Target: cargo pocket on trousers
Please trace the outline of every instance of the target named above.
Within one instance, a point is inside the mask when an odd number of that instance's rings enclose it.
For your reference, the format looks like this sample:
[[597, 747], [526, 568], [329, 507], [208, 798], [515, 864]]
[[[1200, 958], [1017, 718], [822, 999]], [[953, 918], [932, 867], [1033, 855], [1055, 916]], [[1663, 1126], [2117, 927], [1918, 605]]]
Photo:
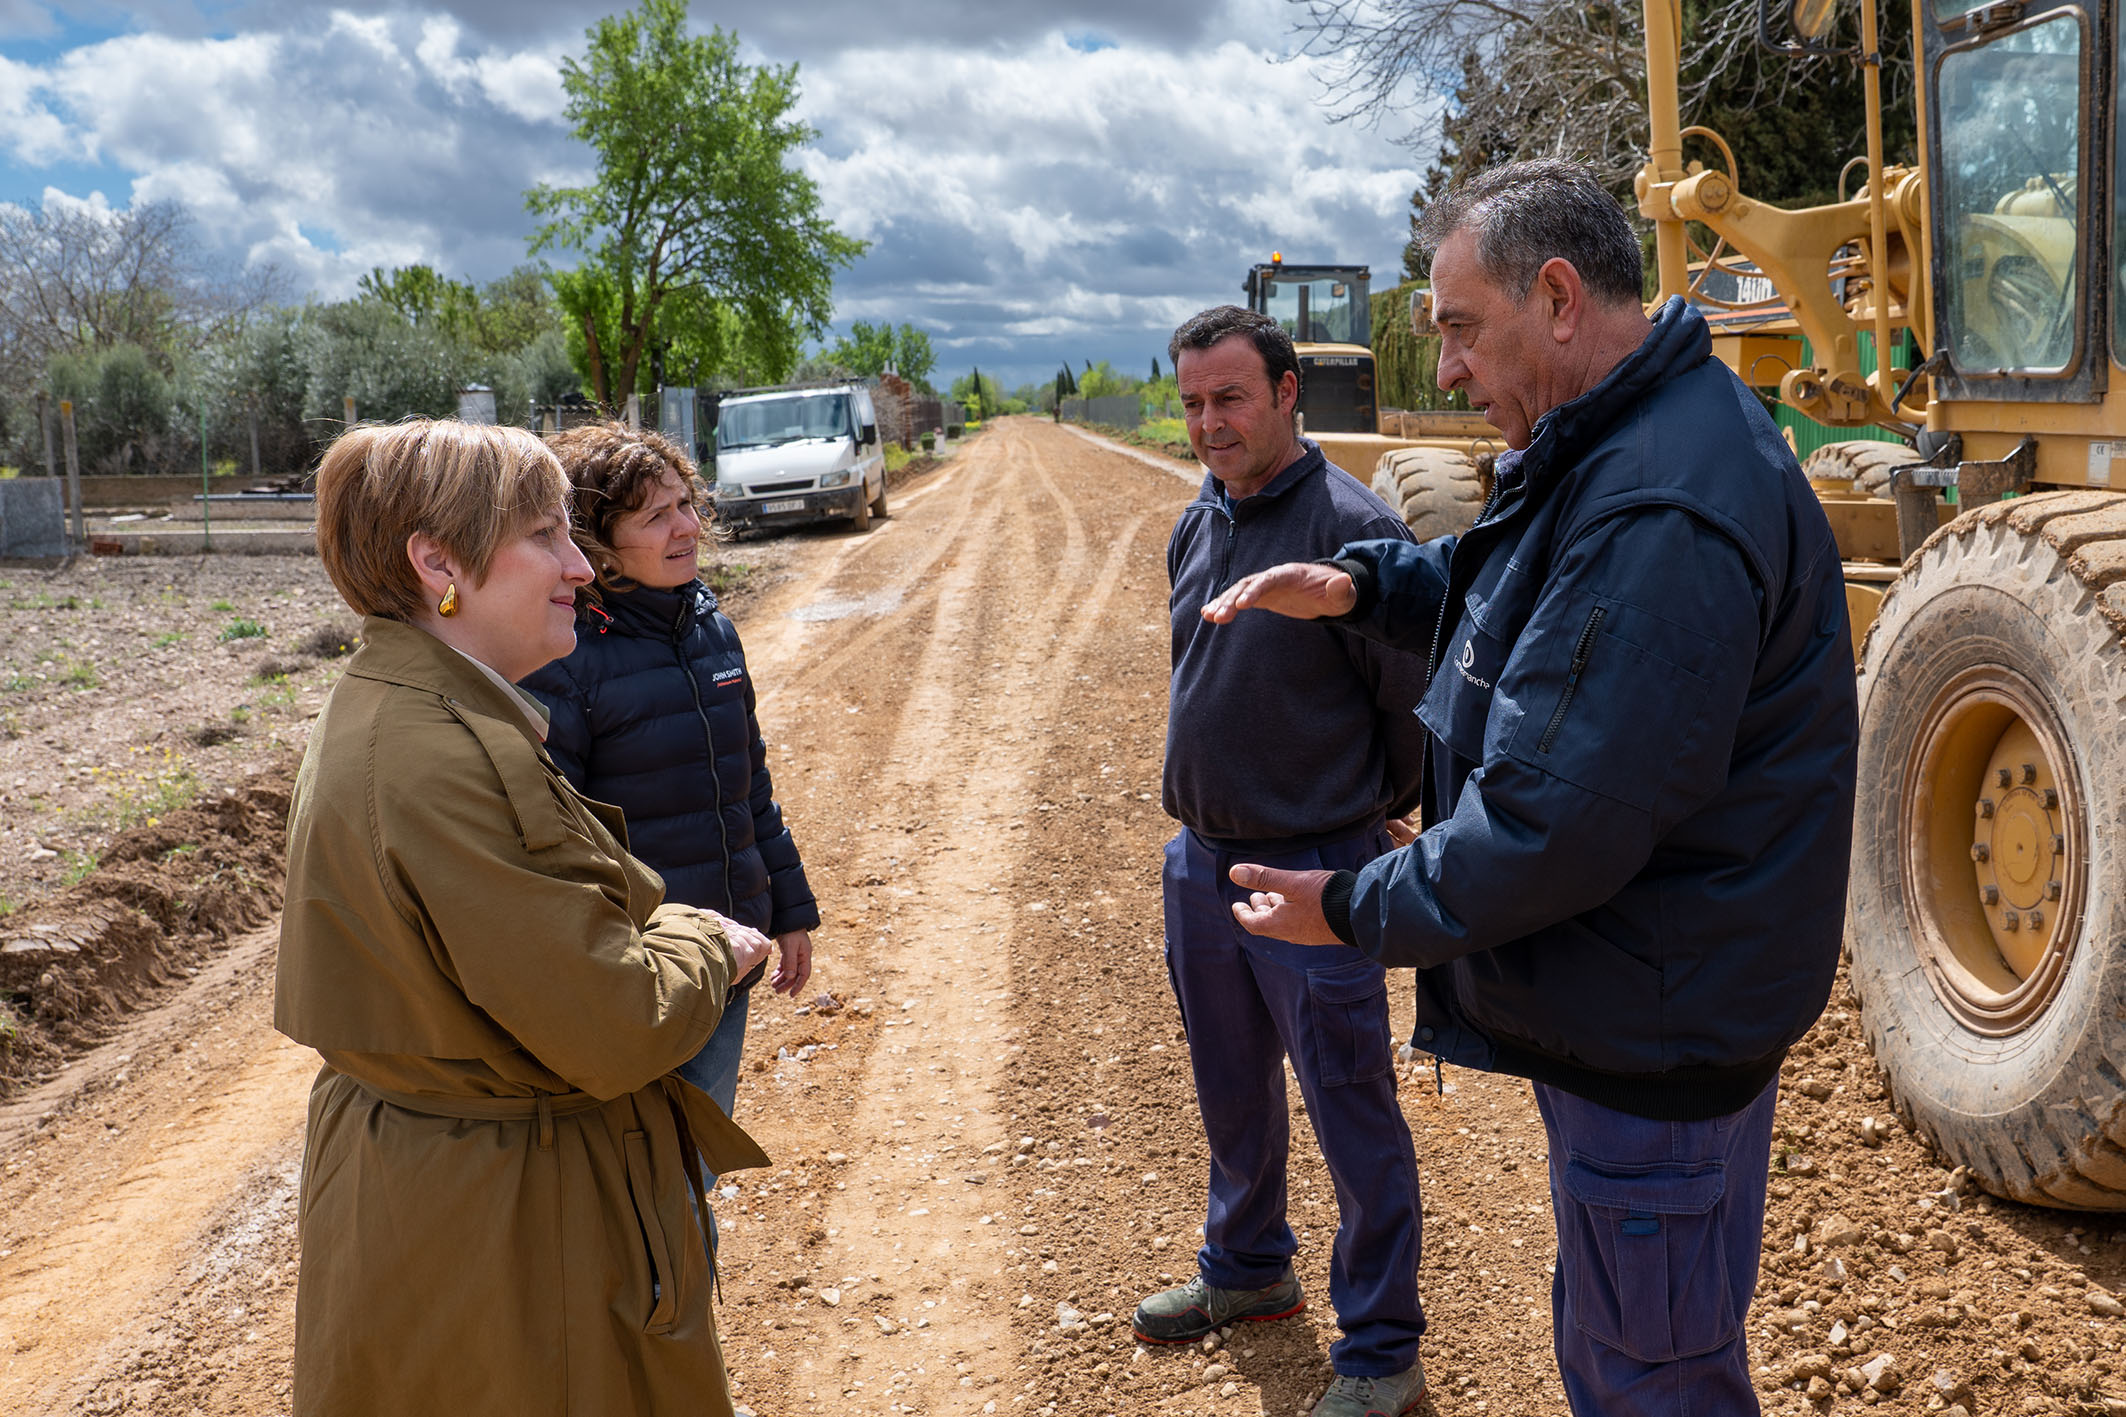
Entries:
[[1579, 1205], [1570, 1223], [1580, 1233], [1566, 1236], [1566, 1217], [1560, 1217], [1561, 1242], [1578, 1251], [1568, 1269], [1571, 1305], [1578, 1328], [1592, 1339], [1643, 1363], [1662, 1363], [1713, 1352], [1740, 1336], [1742, 1324], [1732, 1296], [1718, 1207], [1724, 1192], [1724, 1172], [1717, 1168], [1692, 1172], [1667, 1167], [1616, 1176], [1574, 1159], [1565, 1168], [1564, 1189]]
[[651, 1302], [644, 1332], [661, 1335], [672, 1330], [676, 1319], [677, 1271], [667, 1235], [658, 1212], [655, 1180], [646, 1133], [634, 1130], [624, 1134], [623, 1141], [629, 1191], [651, 1269]]
[[1307, 972], [1306, 980], [1312, 1017], [1312, 1041], [1319, 1083], [1327, 1088], [1365, 1082], [1387, 1075], [1392, 1066], [1384, 969], [1368, 961], [1358, 966]]

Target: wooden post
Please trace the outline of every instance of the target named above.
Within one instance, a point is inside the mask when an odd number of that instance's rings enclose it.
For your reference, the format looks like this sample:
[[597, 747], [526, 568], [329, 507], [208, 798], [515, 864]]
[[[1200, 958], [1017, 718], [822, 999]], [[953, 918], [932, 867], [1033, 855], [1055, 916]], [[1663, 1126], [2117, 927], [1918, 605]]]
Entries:
[[80, 487], [78, 448], [73, 401], [62, 399], [59, 404], [61, 427], [74, 539], [81, 549], [86, 549], [87, 539]]
[[37, 417], [43, 442], [45, 474], [49, 477], [56, 477], [58, 473], [54, 436], [47, 394], [40, 390], [36, 396]]
[[626, 399], [624, 407], [624, 421], [630, 432], [639, 432], [641, 428], [640, 407], [639, 395], [631, 392]]
[[247, 417], [251, 457], [254, 479], [262, 476], [259, 440], [257, 425], [256, 410], [254, 406], [248, 413]]
[[353, 395], [349, 394], [343, 398], [344, 426], [350, 428], [356, 423], [356, 402]]

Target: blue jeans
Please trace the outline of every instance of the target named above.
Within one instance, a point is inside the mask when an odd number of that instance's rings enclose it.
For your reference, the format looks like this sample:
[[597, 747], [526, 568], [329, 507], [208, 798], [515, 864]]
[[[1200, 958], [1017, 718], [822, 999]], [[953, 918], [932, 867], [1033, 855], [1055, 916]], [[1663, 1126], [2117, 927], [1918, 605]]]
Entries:
[[1618, 1112], [1539, 1083], [1533, 1089], [1548, 1134], [1550, 1183], [1558, 1236], [1558, 1262], [1551, 1288], [1555, 1352], [1572, 1411], [1582, 1417], [1755, 1417], [1761, 1411], [1748, 1368], [1744, 1322], [1757, 1281], [1777, 1081], [1738, 1113], [1696, 1122], [1657, 1122]]
[[[1285, 1210], [1289, 1126], [1283, 1063], [1289, 1055], [1336, 1193], [1339, 1221], [1331, 1257], [1330, 1297], [1343, 1333], [1330, 1354], [1338, 1374], [1381, 1377], [1401, 1372], [1414, 1364], [1425, 1323], [1417, 1288], [1422, 1228], [1413, 1140], [1396, 1098], [1384, 968], [1349, 946], [1311, 947], [1250, 935], [1235, 922], [1228, 906], [1246, 895], [1225, 874], [1240, 857], [1214, 849], [1186, 830], [1167, 847], [1164, 876], [1166, 957], [1183, 1020], [1211, 1160], [1205, 1237], [1197, 1262], [1206, 1284], [1250, 1290], [1276, 1284], [1298, 1247]], [[1390, 847], [1385, 834], [1377, 829], [1318, 849], [1246, 859], [1287, 870], [1355, 868]]]
[[[680, 1077], [709, 1095], [728, 1117], [732, 1115], [752, 989], [748, 988], [730, 998], [716, 1027], [700, 1051], [677, 1070]], [[711, 1208], [706, 1233], [713, 1254], [716, 1241], [716, 1221]], [[704, 1166], [704, 1185], [712, 1190], [718, 1185], [718, 1177]]]

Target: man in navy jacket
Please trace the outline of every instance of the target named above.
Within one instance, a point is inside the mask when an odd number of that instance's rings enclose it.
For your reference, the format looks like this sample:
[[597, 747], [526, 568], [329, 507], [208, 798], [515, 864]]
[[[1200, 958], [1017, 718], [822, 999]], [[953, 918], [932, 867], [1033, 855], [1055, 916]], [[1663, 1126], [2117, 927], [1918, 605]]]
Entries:
[[[1336, 1190], [1340, 1222], [1331, 1254], [1330, 1293], [1343, 1334], [1330, 1353], [1336, 1374], [1314, 1417], [1398, 1414], [1416, 1405], [1424, 1385], [1417, 1352], [1424, 1324], [1417, 1288], [1421, 1224], [1413, 1141], [1396, 1100], [1384, 967], [1352, 948], [1325, 950], [1248, 934], [1230, 912], [1245, 896], [1226, 876], [1242, 860], [1298, 867], [1359, 867], [1393, 846], [1386, 824], [1411, 810], [1421, 774], [1426, 734], [1407, 709], [1422, 685], [1421, 660], [1369, 641], [1347, 628], [1258, 616], [1238, 625], [1207, 624], [1200, 611], [1237, 579], [1293, 559], [1326, 556], [1349, 540], [1410, 537], [1399, 516], [1294, 430], [1300, 376], [1291, 337], [1267, 316], [1228, 305], [1192, 317], [1170, 344], [1193, 447], [1210, 472], [1178, 520], [1168, 550], [1173, 661], [1163, 804], [1184, 827], [1165, 851], [1164, 894], [1167, 963], [1183, 1019], [1211, 1163], [1198, 1276], [1144, 1300], [1132, 1322], [1138, 1338], [1153, 1343], [1191, 1342], [1232, 1321], [1279, 1319], [1305, 1306], [1290, 1264], [1298, 1242], [1286, 1218], [1287, 1106], [1283, 1062], [1289, 1057]], [[1265, 681], [1264, 663], [1285, 671]]]
[[1252, 892], [1235, 919], [1282, 939], [1351, 944], [1387, 964], [1417, 968], [1417, 1043], [1447, 1061], [1529, 1077], [1545, 1122], [1560, 1254], [1552, 1296], [1557, 1359], [1575, 1413], [1757, 1413], [1742, 1327], [1756, 1279], [1778, 1069], [1826, 1002], [1841, 938], [1854, 783], [1855, 697], [1839, 556], [1818, 503], [1758, 399], [1713, 357], [1705, 321], [1679, 299], [1647, 318], [1639, 305], [1640, 247], [1624, 215], [1582, 167], [1534, 161], [1483, 173], [1427, 210], [1442, 388], [1463, 388], [1508, 442], [1487, 508], [1469, 533], [1428, 543], [1358, 542], [1315, 564], [1278, 567], [1236, 585], [1204, 612], [1216, 624], [1249, 607], [1338, 622], [1428, 655], [1431, 679], [1416, 712], [1433, 735], [1419, 839], [1358, 871], [1291, 872], [1243, 862], [1231, 874]]

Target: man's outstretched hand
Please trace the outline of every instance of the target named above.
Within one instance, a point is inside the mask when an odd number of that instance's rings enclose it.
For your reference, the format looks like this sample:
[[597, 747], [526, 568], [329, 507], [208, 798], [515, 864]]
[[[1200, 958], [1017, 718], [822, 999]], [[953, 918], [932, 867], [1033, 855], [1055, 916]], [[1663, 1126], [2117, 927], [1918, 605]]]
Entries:
[[1323, 870], [1292, 872], [1248, 864], [1237, 864], [1229, 870], [1232, 882], [1251, 891], [1249, 899], [1231, 906], [1236, 920], [1249, 933], [1305, 945], [1337, 945], [1342, 943], [1330, 929], [1322, 912], [1322, 891], [1333, 873]]
[[1242, 578], [1202, 608], [1202, 619], [1217, 624], [1228, 624], [1244, 609], [1262, 609], [1300, 620], [1347, 614], [1356, 606], [1357, 590], [1349, 574], [1333, 567], [1310, 563], [1287, 563]]

